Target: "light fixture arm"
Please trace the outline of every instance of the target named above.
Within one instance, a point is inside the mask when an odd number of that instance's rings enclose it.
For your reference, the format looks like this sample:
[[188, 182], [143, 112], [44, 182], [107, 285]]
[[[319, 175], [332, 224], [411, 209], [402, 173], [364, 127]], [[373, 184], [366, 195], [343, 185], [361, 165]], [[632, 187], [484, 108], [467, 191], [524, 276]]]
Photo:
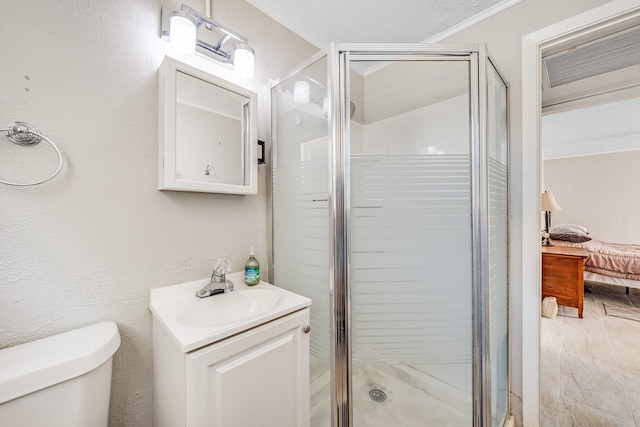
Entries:
[[[239, 48], [244, 50], [243, 63], [241, 68], [246, 68], [246, 55], [250, 55], [250, 69], [247, 77], [242, 78], [250, 78], [253, 74], [253, 59], [254, 51], [248, 45], [247, 39], [241, 35], [218, 23], [208, 18], [201, 15], [194, 10], [183, 4], [181, 7], [181, 12], [189, 16], [194, 22], [196, 33], [196, 37], [195, 46], [200, 49], [196, 52], [222, 63], [231, 65], [236, 69], [236, 54]], [[170, 39], [170, 21], [171, 10], [162, 8], [161, 25], [161, 37], [166, 40]], [[197, 37], [197, 31], [204, 25], [206, 30], [210, 31], [218, 38], [214, 45]], [[235, 42], [234, 52], [227, 51], [223, 50], [223, 45], [233, 39]], [[243, 70], [246, 75], [248, 70]], [[240, 71], [240, 76], [244, 73]]]
[[219, 57], [214, 59], [226, 63], [233, 64], [232, 58], [230, 53], [221, 49], [216, 47], [218, 44], [215, 46], [200, 40], [197, 40], [196, 43], [197, 47], [199, 47], [204, 50]]
[[227, 34], [224, 35], [216, 44], [213, 48], [213, 49], [218, 50], [222, 47], [222, 45], [228, 41], [231, 36]]
[[181, 10], [193, 16], [197, 21], [196, 28], [199, 28], [204, 22], [208, 30], [212, 31], [212, 28], [222, 32], [235, 39], [239, 42], [247, 44], [247, 39], [224, 26], [208, 18], [202, 16], [197, 12], [187, 6], [183, 4]]

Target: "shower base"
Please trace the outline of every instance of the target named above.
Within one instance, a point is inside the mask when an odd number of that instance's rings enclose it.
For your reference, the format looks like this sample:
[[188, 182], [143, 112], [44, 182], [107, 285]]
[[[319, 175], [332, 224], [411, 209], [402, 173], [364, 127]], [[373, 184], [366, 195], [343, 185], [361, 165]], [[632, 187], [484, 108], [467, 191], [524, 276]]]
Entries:
[[[472, 407], [470, 392], [466, 392], [421, 370], [405, 365], [372, 365], [368, 366], [354, 366], [353, 383], [353, 398], [354, 402], [353, 419], [354, 427], [380, 427], [397, 426], [410, 427], [415, 426], [466, 427], [472, 424]], [[329, 364], [312, 355], [311, 372], [311, 427], [327, 427], [331, 425], [330, 380]], [[386, 393], [386, 400], [379, 402], [369, 397], [372, 390], [374, 396], [379, 396], [378, 390]]]

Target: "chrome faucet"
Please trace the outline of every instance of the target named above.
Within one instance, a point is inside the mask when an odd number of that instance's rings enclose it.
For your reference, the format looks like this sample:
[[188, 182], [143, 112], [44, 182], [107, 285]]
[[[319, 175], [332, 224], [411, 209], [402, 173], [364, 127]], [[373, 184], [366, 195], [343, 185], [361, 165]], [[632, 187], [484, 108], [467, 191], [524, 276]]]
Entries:
[[226, 257], [216, 259], [210, 282], [203, 288], [196, 292], [196, 296], [200, 298], [208, 297], [217, 294], [231, 292], [234, 288], [234, 283], [226, 279], [226, 275], [230, 270], [231, 264], [231, 260]]

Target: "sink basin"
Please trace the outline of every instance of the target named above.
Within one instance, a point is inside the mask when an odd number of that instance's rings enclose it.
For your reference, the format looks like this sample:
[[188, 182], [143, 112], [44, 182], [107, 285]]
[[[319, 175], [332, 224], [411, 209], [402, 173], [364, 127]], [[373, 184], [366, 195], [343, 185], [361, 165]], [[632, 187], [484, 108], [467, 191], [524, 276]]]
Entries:
[[158, 327], [163, 329], [183, 353], [189, 352], [282, 317], [311, 305], [311, 299], [296, 294], [262, 281], [256, 286], [247, 286], [244, 282], [244, 271], [227, 274], [226, 278], [235, 284], [235, 288], [232, 292], [215, 295], [201, 299], [196, 297], [195, 293], [209, 283], [209, 278], [151, 289], [149, 307], [153, 315], [154, 329]]
[[249, 289], [241, 291], [233, 291], [228, 293], [216, 295], [199, 300], [194, 304], [187, 308], [175, 318], [176, 320], [183, 325], [195, 327], [208, 327], [228, 324], [238, 322], [239, 320], [248, 319], [261, 314], [277, 306], [282, 300], [282, 296], [273, 290], [261, 288], [262, 289]]

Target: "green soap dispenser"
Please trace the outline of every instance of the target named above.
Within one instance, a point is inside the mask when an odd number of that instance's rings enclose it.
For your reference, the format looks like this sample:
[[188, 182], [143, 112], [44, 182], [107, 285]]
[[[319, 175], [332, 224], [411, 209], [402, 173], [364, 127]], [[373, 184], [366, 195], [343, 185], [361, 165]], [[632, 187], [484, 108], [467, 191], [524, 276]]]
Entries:
[[250, 247], [250, 255], [248, 259], [245, 264], [245, 284], [250, 286], [257, 285], [260, 280], [260, 268], [259, 263], [255, 257], [254, 247]]

